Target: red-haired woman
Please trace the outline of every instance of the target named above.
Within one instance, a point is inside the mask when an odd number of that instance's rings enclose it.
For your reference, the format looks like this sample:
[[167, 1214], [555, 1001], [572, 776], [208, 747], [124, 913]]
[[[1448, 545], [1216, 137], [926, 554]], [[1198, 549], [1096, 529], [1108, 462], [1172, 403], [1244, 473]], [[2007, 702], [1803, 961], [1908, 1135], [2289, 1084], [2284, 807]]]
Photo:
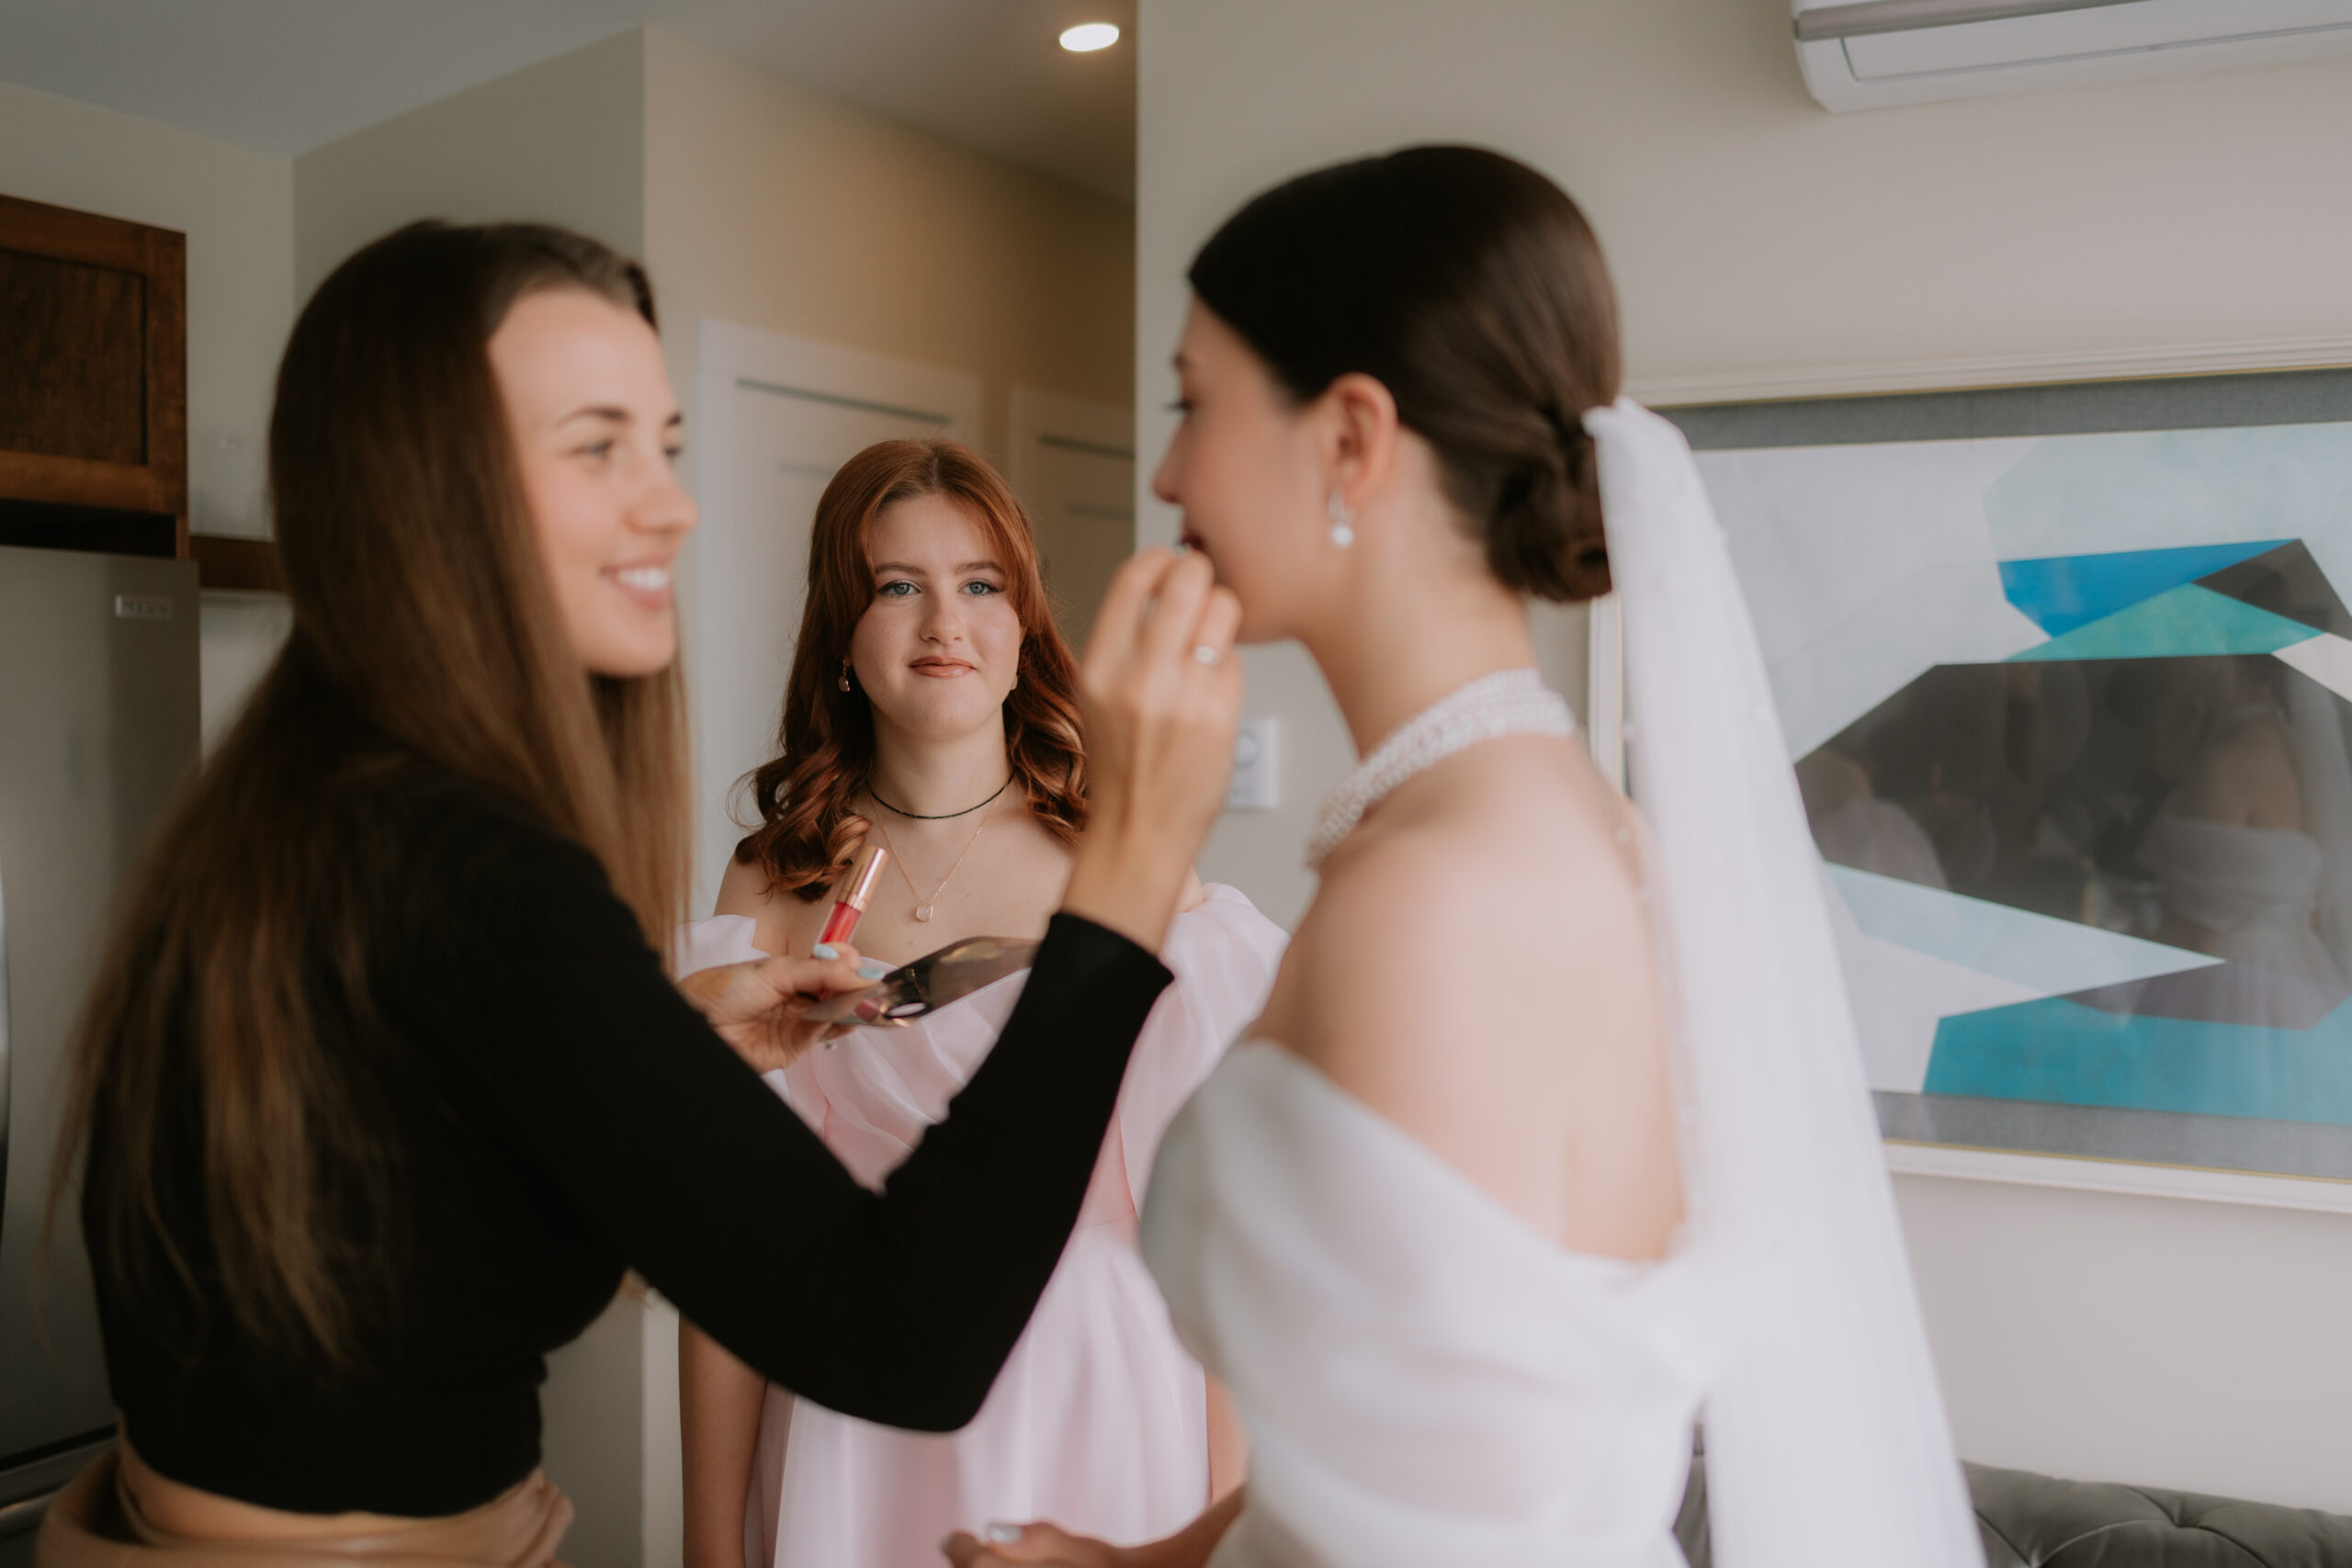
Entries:
[[[856, 936], [861, 952], [901, 962], [967, 936], [1041, 934], [1060, 899], [1087, 806], [1071, 656], [1053, 625], [1029, 524], [1001, 476], [958, 443], [888, 441], [852, 457], [828, 487], [815, 515], [805, 617], [783, 707], [778, 756], [753, 775], [762, 825], [739, 846], [712, 919], [693, 930], [697, 963], [809, 953], [831, 905], [824, 896], [869, 833], [893, 852]], [[690, 1558], [695, 1567], [890, 1568], [932, 1559], [947, 1532], [1001, 1518], [1052, 1517], [1102, 1537], [1136, 1541], [1170, 1532], [1238, 1480], [1238, 1447], [1197, 1365], [1182, 1350], [1135, 1248], [1136, 1217], [1162, 1128], [1264, 1000], [1285, 939], [1239, 893], [1194, 886], [1162, 955], [1177, 979], [1141, 1034], [1076, 1231], [1027, 1330], [974, 1424], [954, 1436], [920, 1435], [855, 1420], [776, 1389], [689, 1327], [682, 1349]], [[904, 1029], [865, 1030], [768, 1077], [860, 1180], [878, 1189], [989, 1053], [1024, 984], [1015, 976]]]

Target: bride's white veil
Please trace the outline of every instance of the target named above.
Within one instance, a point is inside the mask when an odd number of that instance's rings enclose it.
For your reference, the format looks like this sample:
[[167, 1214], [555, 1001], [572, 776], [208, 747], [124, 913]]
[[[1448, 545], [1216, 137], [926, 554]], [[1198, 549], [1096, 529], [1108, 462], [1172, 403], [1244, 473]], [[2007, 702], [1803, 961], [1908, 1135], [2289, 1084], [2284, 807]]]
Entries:
[[1984, 1560], [1927, 1346], [1824, 898], [1826, 891], [1749, 615], [1688, 445], [1675, 426], [1628, 400], [1582, 415], [1595, 443], [1611, 574], [1622, 604], [1634, 785], [1656, 834], [1653, 867], [1680, 1007], [1690, 1245], [1735, 1261], [1736, 1339], [1704, 1405], [1713, 1558], [1727, 1568], [1980, 1568]]

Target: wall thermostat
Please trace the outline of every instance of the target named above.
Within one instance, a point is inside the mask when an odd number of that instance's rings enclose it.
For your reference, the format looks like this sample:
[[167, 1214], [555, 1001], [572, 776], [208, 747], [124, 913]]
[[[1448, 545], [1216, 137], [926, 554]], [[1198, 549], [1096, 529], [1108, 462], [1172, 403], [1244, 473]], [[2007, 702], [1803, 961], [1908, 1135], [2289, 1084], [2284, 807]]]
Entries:
[[1270, 716], [1243, 721], [1238, 732], [1234, 762], [1226, 806], [1229, 811], [1271, 811], [1278, 807], [1278, 720]]

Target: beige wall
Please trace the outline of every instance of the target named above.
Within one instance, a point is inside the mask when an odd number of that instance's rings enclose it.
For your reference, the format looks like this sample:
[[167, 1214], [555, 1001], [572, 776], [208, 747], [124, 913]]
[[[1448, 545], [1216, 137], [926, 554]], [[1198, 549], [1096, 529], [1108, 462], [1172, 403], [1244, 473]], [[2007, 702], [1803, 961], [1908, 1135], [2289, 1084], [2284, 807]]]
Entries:
[[0, 193], [183, 231], [187, 234], [188, 418], [192, 525], [200, 532], [265, 534], [264, 459], [271, 387], [293, 310], [294, 182], [291, 160], [10, 85], [0, 83]]
[[763, 70], [657, 31], [645, 32], [647, 257], [661, 290], [677, 382], [691, 392], [692, 322], [706, 316], [982, 376], [985, 446], [1001, 456], [1006, 446], [1013, 384], [1125, 405], [1133, 381], [1133, 209], [785, 81]]
[[[2352, 59], [1834, 117], [1805, 96], [1790, 44], [1787, 6], [1764, 0], [1142, 0], [1136, 408], [1146, 471], [1168, 435], [1166, 356], [1182, 321], [1183, 264], [1217, 220], [1254, 189], [1312, 164], [1420, 139], [1479, 140], [1528, 158], [1564, 181], [1596, 221], [1623, 292], [1635, 389], [1687, 395], [1811, 378], [1811, 390], [1887, 383], [1902, 367], [1996, 359], [2090, 362], [2186, 345], [2329, 339], [2352, 355]], [[2352, 1359], [2325, 1304], [2352, 1299], [2352, 1222], [2335, 1216], [1905, 1178], [1900, 1196], [1962, 1450], [1969, 1457], [2086, 1476], [2194, 1487], [2352, 1511], [2352, 1446], [2338, 1414], [2352, 1404]], [[1204, 866], [1286, 917], [1311, 887], [1295, 863], [1314, 800], [1351, 761], [1318, 677], [1294, 649], [1252, 653], [1248, 711], [1285, 719], [1284, 811], [1225, 818]], [[1139, 495], [1139, 533], [1148, 542], [1173, 537], [1173, 516]]]
[[1623, 298], [1631, 376], [1637, 384], [1750, 371], [2308, 337], [2352, 338], [2352, 292], [2343, 278], [2352, 231], [2343, 171], [2352, 161], [2352, 58], [1837, 116], [1805, 96], [1791, 46], [1787, 6], [1766, 0], [1471, 0], [1437, 7], [1399, 0], [1149, 1], [1140, 39], [1146, 145], [1140, 156], [1144, 369], [1150, 378], [1170, 335], [1183, 256], [1225, 210], [1253, 188], [1311, 164], [1416, 139], [1480, 140], [1528, 155], [1572, 189], [1602, 234]]
[[537, 220], [576, 228], [635, 256], [644, 250], [643, 34], [630, 32], [492, 81], [302, 154], [294, 161], [297, 286], [304, 298], [351, 251], [406, 222], [429, 217], [461, 221]]

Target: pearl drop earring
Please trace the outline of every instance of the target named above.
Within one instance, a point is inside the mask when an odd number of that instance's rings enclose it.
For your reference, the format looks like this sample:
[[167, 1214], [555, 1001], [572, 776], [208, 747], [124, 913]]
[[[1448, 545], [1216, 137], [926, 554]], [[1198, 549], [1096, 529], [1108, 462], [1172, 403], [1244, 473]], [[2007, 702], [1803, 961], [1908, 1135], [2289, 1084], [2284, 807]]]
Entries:
[[842, 671], [838, 679], [839, 690], [846, 694], [854, 690], [850, 672], [851, 669], [850, 660], [843, 659]]
[[1331, 524], [1329, 537], [1335, 547], [1343, 549], [1351, 547], [1355, 540], [1355, 534], [1352, 526], [1353, 512], [1338, 490], [1334, 490], [1328, 498], [1327, 510]]

